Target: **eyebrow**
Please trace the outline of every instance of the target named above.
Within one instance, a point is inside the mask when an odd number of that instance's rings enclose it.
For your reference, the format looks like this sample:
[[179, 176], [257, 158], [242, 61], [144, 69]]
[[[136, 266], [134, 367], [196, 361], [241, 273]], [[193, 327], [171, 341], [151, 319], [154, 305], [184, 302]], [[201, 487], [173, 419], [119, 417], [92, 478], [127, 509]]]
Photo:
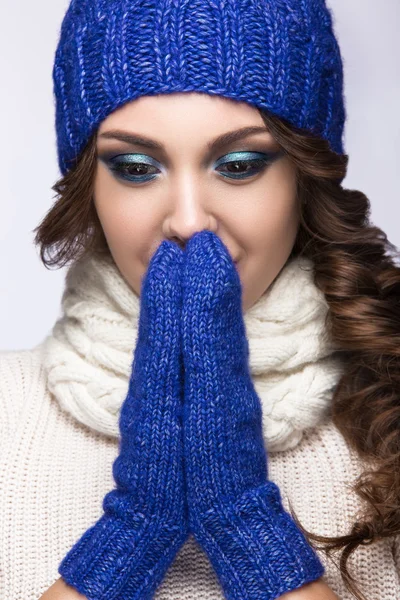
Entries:
[[[99, 138], [114, 139], [133, 145], [138, 145], [155, 150], [158, 150], [165, 153], [165, 148], [163, 144], [146, 136], [128, 132], [117, 129], [112, 129], [99, 134]], [[251, 135], [263, 133], [270, 133], [267, 127], [255, 126], [249, 126], [224, 133], [218, 136], [213, 140], [207, 143], [208, 152], [211, 152], [221, 147], [242, 139]]]

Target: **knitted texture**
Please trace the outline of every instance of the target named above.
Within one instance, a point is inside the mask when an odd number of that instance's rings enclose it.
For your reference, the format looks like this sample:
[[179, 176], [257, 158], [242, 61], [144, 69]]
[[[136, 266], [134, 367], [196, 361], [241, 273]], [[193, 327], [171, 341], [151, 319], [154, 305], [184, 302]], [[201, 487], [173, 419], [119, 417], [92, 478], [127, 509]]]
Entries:
[[[73, 543], [102, 513], [102, 500], [113, 484], [112, 464], [118, 453], [118, 440], [82, 425], [70, 414], [64, 411], [49, 390], [43, 364], [43, 344], [31, 349], [0, 352], [0, 600], [37, 600], [60, 576], [57, 570], [59, 562]], [[301, 522], [309, 531], [328, 536], [347, 535], [363, 506], [363, 500], [349, 488], [361, 474], [360, 459], [330, 420], [322, 417], [317, 426], [306, 430], [299, 444], [287, 451], [268, 453], [269, 476], [280, 488], [284, 505], [289, 510], [289, 500]], [[224, 600], [224, 596], [209, 559], [191, 535], [174, 560], [163, 582], [155, 593], [154, 600]], [[384, 538], [365, 546], [360, 546], [349, 557], [349, 571], [356, 577], [367, 600], [400, 600], [400, 536]], [[341, 600], [356, 600], [345, 587], [335, 561], [328, 559], [323, 550], [316, 549], [326, 568], [324, 579]], [[108, 369], [103, 365], [102, 370], [105, 378]], [[302, 401], [306, 407], [308, 399], [306, 395]], [[99, 297], [99, 312], [103, 303]]]
[[[306, 429], [315, 426], [330, 410], [332, 394], [343, 370], [342, 360], [334, 353], [335, 347], [325, 326], [328, 306], [323, 293], [315, 286], [313, 264], [308, 258], [299, 256], [287, 262], [266, 290], [251, 307], [243, 313], [250, 352], [249, 361], [253, 382], [262, 405], [264, 440], [269, 451], [283, 451], [299, 444]], [[100, 257], [90, 255], [73, 263], [68, 269], [61, 304], [61, 313], [43, 344], [43, 363], [48, 387], [55, 400], [66, 414], [95, 432], [118, 438], [120, 434], [118, 423], [119, 411], [126, 396], [131, 372], [131, 357], [137, 334], [140, 306], [140, 298], [121, 274], [111, 255]]]
[[72, 0], [63, 19], [53, 67], [58, 161], [63, 175], [73, 166], [90, 136], [110, 113], [127, 102], [144, 95], [195, 91], [247, 102], [255, 107], [263, 108], [327, 140], [334, 151], [343, 153], [342, 137], [346, 115], [343, 94], [343, 68], [340, 50], [334, 33], [332, 13], [322, 0]]
[[279, 487], [268, 479], [267, 456], [262, 434], [261, 404], [252, 382], [248, 363], [249, 351], [242, 311], [242, 293], [239, 275], [225, 245], [213, 232], [206, 230], [193, 234], [186, 247], [183, 285], [182, 330], [185, 379], [184, 396], [184, 450], [190, 529], [209, 557], [228, 600], [272, 600], [307, 583], [320, 578], [324, 573], [323, 565], [289, 514], [283, 509]]
[[84, 533], [60, 564], [59, 572], [67, 582], [90, 600], [144, 600], [152, 597], [173, 559], [188, 535], [186, 498], [184, 484], [182, 441], [182, 366], [180, 332], [182, 250], [172, 242], [164, 241], [153, 256], [142, 285], [139, 330], [128, 393], [121, 410], [120, 421], [121, 439], [120, 452], [113, 465], [113, 475], [118, 488], [107, 493], [103, 501], [104, 515]]

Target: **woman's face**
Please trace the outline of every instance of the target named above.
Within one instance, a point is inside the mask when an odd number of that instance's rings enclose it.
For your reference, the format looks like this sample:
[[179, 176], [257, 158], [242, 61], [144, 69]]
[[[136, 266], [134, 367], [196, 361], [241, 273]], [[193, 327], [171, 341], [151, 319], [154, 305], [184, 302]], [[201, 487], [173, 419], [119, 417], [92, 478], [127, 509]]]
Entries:
[[[141, 282], [153, 254], [165, 238], [184, 243], [196, 232], [207, 228], [217, 234], [224, 243], [237, 266], [242, 285], [242, 306], [244, 311], [251, 307], [267, 289], [285, 264], [293, 246], [299, 223], [295, 169], [267, 129], [257, 109], [246, 103], [200, 93], [184, 93], [143, 96], [123, 106], [111, 114], [102, 122], [97, 135], [98, 163], [95, 178], [94, 201], [112, 256], [122, 275], [137, 294], [141, 293]], [[257, 128], [256, 133], [239, 134], [246, 128]]]

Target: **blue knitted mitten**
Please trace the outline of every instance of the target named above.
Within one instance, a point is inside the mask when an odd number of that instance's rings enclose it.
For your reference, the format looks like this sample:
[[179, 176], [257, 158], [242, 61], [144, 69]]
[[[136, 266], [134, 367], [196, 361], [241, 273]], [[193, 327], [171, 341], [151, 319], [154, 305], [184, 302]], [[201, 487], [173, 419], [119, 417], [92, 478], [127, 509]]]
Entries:
[[164, 240], [154, 254], [142, 283], [138, 335], [127, 396], [121, 408], [119, 423], [121, 436], [119, 454], [112, 465], [116, 488], [106, 494], [103, 500], [104, 515], [83, 534], [64, 558], [59, 567], [59, 573], [67, 582], [90, 600], [145, 600], [151, 598], [188, 534], [188, 512], [184, 485], [182, 413], [183, 395], [183, 367], [180, 328], [183, 252], [176, 244]]
[[210, 560], [228, 600], [272, 600], [319, 578], [324, 574], [324, 568], [315, 552], [282, 504], [279, 487], [268, 478], [267, 455], [263, 440], [261, 404], [252, 382], [249, 366], [249, 348], [242, 311], [242, 294], [240, 277], [225, 245], [212, 231], [202, 231], [194, 234], [187, 244], [183, 280], [182, 333], [185, 374], [184, 427], [184, 449], [190, 529]]

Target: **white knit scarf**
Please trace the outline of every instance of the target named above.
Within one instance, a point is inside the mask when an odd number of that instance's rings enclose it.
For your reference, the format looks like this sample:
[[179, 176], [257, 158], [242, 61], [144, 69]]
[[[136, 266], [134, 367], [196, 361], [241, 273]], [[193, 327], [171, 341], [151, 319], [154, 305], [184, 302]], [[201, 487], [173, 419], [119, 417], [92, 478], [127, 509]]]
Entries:
[[[267, 291], [243, 314], [249, 345], [249, 363], [253, 382], [262, 405], [264, 438], [268, 451], [282, 451], [295, 446], [299, 443], [306, 428], [315, 426], [329, 413], [333, 390], [342, 372], [342, 365], [328, 336], [325, 323], [328, 306], [324, 296], [313, 283], [312, 261], [303, 257], [298, 257], [287, 262]], [[118, 416], [127, 393], [137, 335], [140, 299], [120, 273], [112, 257], [96, 258], [92, 256], [74, 262], [67, 271], [62, 299], [62, 314], [43, 343], [44, 366], [47, 376], [48, 388], [62, 408], [83, 424], [98, 432], [119, 438]]]

